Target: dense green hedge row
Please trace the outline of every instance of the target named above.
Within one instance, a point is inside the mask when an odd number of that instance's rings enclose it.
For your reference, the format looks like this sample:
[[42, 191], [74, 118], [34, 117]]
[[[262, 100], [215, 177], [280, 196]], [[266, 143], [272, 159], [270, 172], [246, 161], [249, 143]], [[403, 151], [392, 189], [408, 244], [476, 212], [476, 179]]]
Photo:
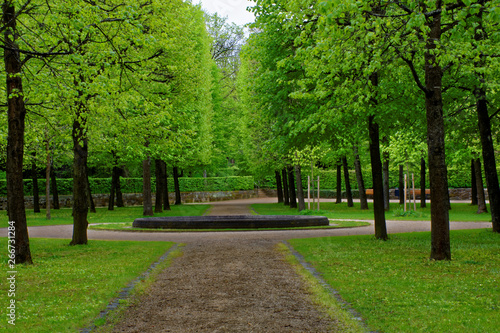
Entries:
[[[471, 186], [471, 179], [470, 170], [465, 168], [466, 169], [449, 168], [448, 173], [448, 182], [450, 188], [466, 188]], [[327, 189], [336, 190], [336, 180], [337, 174], [336, 170], [316, 170], [314, 174], [315, 181], [317, 181], [317, 177], [320, 176], [320, 189]], [[263, 188], [276, 188], [276, 181], [274, 176], [269, 176], [258, 182], [259, 186]], [[390, 171], [389, 178], [390, 188], [398, 188], [399, 175], [398, 171]], [[365, 185], [365, 188], [373, 188], [372, 179], [370, 171], [363, 171], [363, 177]], [[355, 171], [350, 169], [349, 174], [350, 184], [352, 189], [358, 189]], [[302, 180], [303, 188], [307, 190], [307, 179], [308, 173], [302, 172]], [[415, 187], [420, 187], [420, 172], [414, 174]], [[344, 176], [342, 170], [342, 189], [345, 190]], [[428, 173], [426, 176], [426, 187], [429, 188], [429, 184]]]
[[[254, 189], [254, 178], [250, 176], [245, 177], [219, 177], [197, 178], [179, 178], [179, 183], [180, 191], [184, 192], [201, 191], [225, 191], [248, 190]], [[121, 178], [120, 184], [123, 193], [138, 193], [142, 192], [142, 178]], [[102, 193], [109, 193], [111, 185], [111, 178], [89, 178], [91, 190], [93, 194]], [[72, 195], [73, 179], [57, 179], [58, 194], [63, 195]], [[24, 186], [25, 196], [33, 195], [33, 181], [27, 178], [24, 182]], [[0, 196], [7, 196], [6, 184], [6, 180], [0, 180]], [[45, 179], [39, 179], [38, 182], [40, 196], [45, 193]], [[168, 178], [168, 185], [169, 191], [174, 192], [174, 187], [173, 178]], [[155, 180], [153, 177], [152, 182], [153, 193], [155, 186]]]

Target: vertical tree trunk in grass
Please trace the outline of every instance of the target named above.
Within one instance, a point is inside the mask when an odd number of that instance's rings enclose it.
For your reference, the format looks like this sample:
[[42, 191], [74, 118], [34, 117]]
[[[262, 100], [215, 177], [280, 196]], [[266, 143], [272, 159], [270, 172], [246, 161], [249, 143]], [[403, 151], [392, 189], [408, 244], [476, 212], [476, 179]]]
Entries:
[[300, 165], [295, 165], [296, 182], [297, 188], [298, 208], [299, 212], [306, 209], [305, 208], [304, 193], [303, 191], [301, 175], [301, 170]]
[[179, 179], [178, 168], [174, 166], [173, 171], [174, 184], [175, 194], [175, 205], [180, 205], [182, 204], [181, 199], [180, 188], [179, 183]]
[[290, 199], [289, 192], [288, 181], [287, 182], [288, 175], [285, 167], [282, 171], [283, 188], [284, 196], [284, 205], [290, 206]]
[[293, 167], [289, 166], [287, 168], [288, 178], [289, 196], [290, 204], [290, 208], [297, 208], [297, 202], [296, 197], [295, 184], [293, 172]]
[[278, 203], [284, 203], [283, 192], [282, 184], [281, 175], [279, 171], [275, 171], [275, 176], [277, 188]]
[[386, 151], [383, 154], [383, 184], [384, 204], [384, 209], [389, 212], [390, 207], [389, 202], [389, 155]]
[[123, 173], [123, 169], [120, 167], [116, 167], [116, 175], [117, 173], [116, 180], [115, 188], [116, 194], [116, 203], [117, 207], [124, 207], [124, 203], [122, 194], [120, 181], [120, 177]]
[[116, 186], [116, 178], [117, 176], [115, 168], [116, 168], [115, 165], [112, 169], [111, 185], [108, 203], [108, 210], [114, 210], [114, 205]]
[[426, 193], [425, 195], [426, 185], [425, 179], [426, 173], [426, 166], [425, 159], [423, 158], [421, 158], [420, 182], [421, 200], [420, 207], [423, 208], [427, 207], [426, 206]]
[[399, 203], [400, 205], [404, 205], [405, 204], [404, 199], [404, 167], [403, 165], [399, 165], [399, 179], [398, 183], [399, 189]]
[[431, 253], [430, 258], [436, 260], [451, 260], [451, 255], [449, 225], [449, 210], [450, 206], [449, 201], [447, 169], [445, 158], [445, 135], [444, 126], [442, 92], [441, 93], [443, 72], [434, 52], [436, 48], [436, 42], [440, 40], [441, 36], [441, 11], [435, 11], [432, 15], [427, 18], [426, 24], [429, 30], [425, 48], [425, 102], [426, 108], [429, 173], [431, 196]]
[[47, 138], [46, 145], [47, 158], [46, 165], [46, 215], [46, 219], [49, 220], [51, 219], [50, 204], [50, 183], [51, 163], [49, 142]]
[[162, 174], [161, 170], [162, 168], [162, 164], [160, 159], [155, 159], [155, 174], [156, 180], [155, 201], [155, 207], [154, 212], [156, 213], [160, 213], [164, 210], [162, 208], [163, 200], [163, 187], [164, 187]]
[[363, 210], [367, 210], [368, 208], [368, 204], [367, 199], [364, 182], [362, 172], [360, 160], [358, 150], [358, 148], [355, 144], [353, 147], [355, 159], [354, 166], [355, 164], [356, 179], [357, 179], [360, 201], [360, 209]]
[[87, 234], [88, 222], [88, 210], [89, 206], [88, 193], [87, 161], [88, 155], [88, 142], [86, 130], [86, 115], [84, 106], [80, 102], [76, 107], [76, 114], [73, 123], [72, 133], [74, 158], [73, 163], [73, 235], [70, 245], [76, 245], [87, 244], [88, 240]]
[[169, 201], [168, 180], [167, 173], [167, 167], [165, 162], [161, 160], [161, 169], [163, 185], [163, 197], [162, 195], [163, 201], [163, 209], [166, 210], [171, 210], [170, 204]]
[[39, 189], [37, 177], [37, 169], [35, 161], [32, 162], [32, 167], [31, 171], [32, 177], [33, 198], [34, 208], [34, 213], [40, 213], [40, 206]]
[[15, 228], [14, 247], [16, 264], [25, 263], [31, 264], [32, 260], [29, 243], [29, 239], [24, 201], [23, 166], [25, 119], [26, 113], [21, 76], [22, 66], [19, 48], [16, 42], [16, 15], [14, 2], [4, 1], [2, 7], [2, 24], [4, 28], [4, 45], [8, 47], [3, 50], [6, 78], [7, 113], [8, 125], [6, 166], [7, 190], [7, 205], [9, 222], [13, 222]]
[[483, 213], [487, 213], [486, 200], [485, 201], [484, 188], [482, 176], [481, 163], [479, 158], [478, 157], [475, 161], [475, 174], [477, 190], [478, 206], [477, 214]]
[[371, 167], [372, 171], [373, 193], [375, 236], [378, 239], [387, 240], [388, 238], [386, 225], [384, 204], [383, 197], [382, 161], [380, 157], [379, 134], [379, 125], [374, 120], [374, 116], [369, 116], [369, 127], [370, 147]]
[[53, 165], [51, 165], [51, 186], [53, 197], [53, 208], [57, 210], [61, 209], [60, 208], [58, 193], [57, 181]]
[[345, 155], [342, 159], [343, 166], [344, 172], [344, 177], [346, 189], [347, 201], [348, 202], [347, 206], [349, 207], [353, 207], [353, 199], [352, 194], [349, 177], [349, 172], [348, 168], [347, 159]]
[[337, 165], [336, 180], [336, 204], [342, 203], [342, 180], [341, 182], [342, 176], [342, 170], [341, 161], [338, 161]]
[[[143, 161], [143, 216], [153, 216], [152, 200], [151, 187], [151, 160], [149, 153]], [[148, 143], [145, 144], [148, 146]]]
[[478, 204], [477, 193], [477, 188], [475, 170], [474, 163], [474, 159], [471, 159], [471, 205], [476, 205]]

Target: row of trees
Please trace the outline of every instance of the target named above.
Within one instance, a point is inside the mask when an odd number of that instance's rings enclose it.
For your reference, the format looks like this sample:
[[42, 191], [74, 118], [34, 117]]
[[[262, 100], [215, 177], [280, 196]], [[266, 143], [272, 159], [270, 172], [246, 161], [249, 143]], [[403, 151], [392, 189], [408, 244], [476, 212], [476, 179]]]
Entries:
[[168, 1], [130, 1], [126, 0], [82, 1], [65, 0], [49, 1], [28, 0], [22, 1], [5, 0], [2, 6], [2, 25], [3, 37], [0, 42], [5, 62], [4, 76], [7, 84], [3, 91], [6, 111], [4, 121], [9, 124], [0, 128], [0, 136], [7, 137], [6, 162], [9, 221], [14, 221], [16, 229], [15, 248], [16, 263], [32, 263], [23, 196], [23, 168], [44, 165], [49, 176], [51, 167], [66, 165], [72, 159], [74, 229], [71, 244], [87, 244], [89, 192], [88, 179], [89, 165], [107, 165], [113, 172], [115, 191], [121, 165], [141, 159], [144, 179], [144, 215], [152, 214], [150, 177], [152, 160], [155, 164], [159, 179], [165, 179], [167, 163], [176, 173], [180, 167], [206, 168], [217, 160], [224, 165], [235, 149], [229, 149], [227, 131], [236, 131], [231, 125], [230, 97], [234, 95], [236, 59], [243, 36], [242, 29], [227, 22], [216, 15], [208, 16], [197, 6], [180, 0]]
[[257, 0], [253, 8], [256, 18], [252, 33], [243, 52], [240, 91], [249, 115], [258, 121], [252, 125], [262, 136], [254, 139], [253, 145], [260, 148], [262, 165], [280, 170], [287, 164], [301, 164], [306, 160], [340, 166], [346, 154], [356, 156], [368, 146], [371, 165], [374, 195], [375, 237], [387, 240], [384, 205], [389, 157], [402, 166], [409, 160], [427, 162], [432, 199], [431, 212], [432, 226], [431, 259], [451, 259], [449, 231], [447, 164], [455, 158], [477, 159], [482, 152], [494, 231], [500, 233], [500, 197], [493, 139], [492, 123], [498, 114], [498, 90], [500, 1], [456, 1], [448, 0], [396, 1], [314, 0], [280, 1]]

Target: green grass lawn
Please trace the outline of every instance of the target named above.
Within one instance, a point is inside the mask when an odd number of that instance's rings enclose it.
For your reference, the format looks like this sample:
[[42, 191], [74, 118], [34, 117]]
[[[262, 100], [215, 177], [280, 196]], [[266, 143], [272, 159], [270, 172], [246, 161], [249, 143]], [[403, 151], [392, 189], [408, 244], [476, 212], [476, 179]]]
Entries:
[[[354, 207], [347, 207], [347, 203], [336, 204], [332, 202], [325, 202], [320, 204], [320, 211], [307, 210], [300, 213], [305, 214], [326, 216], [332, 219], [350, 219], [373, 220], [373, 204], [369, 202], [369, 210], [361, 210], [359, 203], [354, 202]], [[476, 214], [477, 206], [472, 206], [466, 203], [452, 203], [452, 208], [449, 212], [450, 216], [450, 221], [469, 221], [486, 222], [491, 221], [491, 217], [490, 213]], [[387, 220], [430, 220], [430, 204], [428, 203], [426, 208], [419, 208], [417, 202], [417, 211], [406, 216], [402, 216], [403, 210], [401, 206], [397, 203], [390, 203], [390, 209], [385, 215]], [[292, 209], [282, 204], [275, 203], [271, 204], [253, 204], [252, 207], [258, 214], [265, 215], [295, 215], [299, 214], [297, 209]]]
[[[88, 245], [68, 246], [68, 240], [46, 239], [30, 239], [31, 250], [34, 260], [34, 265], [17, 265], [15, 299], [17, 319], [14, 326], [8, 324], [6, 316], [0, 320], [0, 332], [77, 332], [79, 328], [89, 327], [99, 314], [121, 289], [140, 275], [172, 246], [172, 243], [164, 242], [100, 241], [90, 241]], [[3, 309], [6, 309], [10, 300], [7, 283], [1, 282], [0, 287], [0, 303]], [[6, 257], [3, 261], [4, 272], [8, 271]], [[7, 250], [6, 237], [0, 243]]]
[[[133, 222], [134, 219], [143, 217], [143, 206], [135, 206], [133, 207], [125, 207], [119, 208], [115, 207], [114, 211], [110, 211], [106, 208], [96, 208], [96, 213], [88, 213], [88, 219], [89, 223], [104, 223], [127, 222]], [[51, 209], [51, 220], [46, 220], [46, 212], [43, 208], [40, 213], [33, 213], [33, 210], [26, 210], [28, 226], [58, 225], [67, 224], [73, 224], [72, 213], [72, 209], [66, 208], [58, 210]], [[199, 204], [195, 205], [172, 205], [170, 211], [165, 211], [162, 213], [155, 213], [155, 216], [201, 216], [211, 205]], [[0, 227], [7, 227], [8, 218], [6, 212], [1, 212], [2, 215]]]
[[310, 262], [333, 288], [362, 315], [370, 329], [383, 332], [499, 332], [500, 323], [500, 235], [487, 230], [463, 230], [451, 232], [452, 252], [453, 261], [429, 261], [430, 247], [430, 233], [396, 234], [391, 236], [389, 241], [378, 241], [372, 236], [357, 236], [291, 240], [290, 244]]

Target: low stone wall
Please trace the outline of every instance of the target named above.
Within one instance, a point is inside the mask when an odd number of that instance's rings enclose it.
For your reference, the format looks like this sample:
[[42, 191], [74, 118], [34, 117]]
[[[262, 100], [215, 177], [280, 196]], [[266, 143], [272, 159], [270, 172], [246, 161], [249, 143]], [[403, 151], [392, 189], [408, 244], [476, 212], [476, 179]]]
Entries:
[[[208, 192], [181, 192], [181, 199], [183, 203], [198, 203], [228, 200], [241, 199], [255, 198], [261, 195], [258, 190], [249, 190], [245, 191], [230, 191]], [[125, 206], [138, 206], [142, 205], [143, 201], [142, 193], [124, 193], [123, 198]], [[107, 207], [109, 202], [109, 194], [94, 194], [93, 196], [95, 207]], [[72, 196], [59, 196], [60, 208], [72, 208]], [[34, 200], [32, 196], [25, 196], [25, 205], [27, 209], [32, 209]], [[7, 197], [0, 197], [0, 210], [7, 210]], [[45, 209], [46, 203], [45, 196], [40, 196], [40, 207]], [[169, 193], [169, 200], [172, 205], [175, 201], [175, 193]], [[154, 193], [152, 197], [153, 205], [156, 203]]]

